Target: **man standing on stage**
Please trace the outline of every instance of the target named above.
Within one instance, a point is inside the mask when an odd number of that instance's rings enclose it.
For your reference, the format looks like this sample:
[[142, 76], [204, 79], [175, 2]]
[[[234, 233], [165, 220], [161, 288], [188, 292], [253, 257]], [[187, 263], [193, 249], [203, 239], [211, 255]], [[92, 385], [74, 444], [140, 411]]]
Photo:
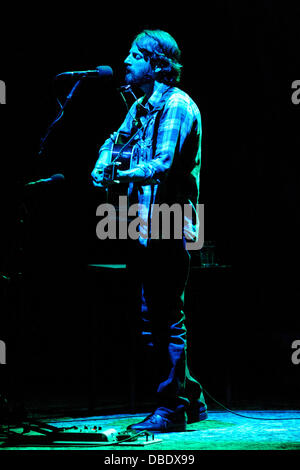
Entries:
[[152, 204], [167, 204], [169, 208], [174, 204], [189, 205], [195, 210], [199, 195], [202, 127], [199, 109], [190, 97], [176, 86], [181, 76], [180, 51], [173, 37], [161, 30], [145, 30], [135, 38], [125, 62], [126, 70], [126, 85], [138, 87], [145, 95], [134, 102], [118, 132], [113, 134], [100, 149], [99, 158], [92, 173], [94, 186], [103, 187], [113, 184], [103, 169], [107, 163], [107, 150], [111, 149], [118, 135], [126, 136], [134, 145], [138, 163], [134, 168], [125, 171], [117, 170], [116, 181], [128, 184], [129, 202], [141, 204], [140, 218], [145, 222], [147, 236], [143, 236], [142, 228], [137, 250], [139, 265], [137, 272], [141, 281], [141, 295], [142, 337], [149, 348], [156, 351], [156, 362], [153, 366], [158, 372], [158, 381], [156, 394], [157, 406], [153, 413], [140, 423], [134, 424], [128, 428], [138, 431], [162, 432], [185, 431], [187, 422], [199, 421], [207, 418], [207, 410], [201, 386], [190, 374], [187, 364], [187, 334], [183, 309], [185, 287], [188, 280], [190, 256], [186, 248], [186, 239], [197, 239], [198, 224], [194, 217], [184, 217], [182, 237], [151, 237]]

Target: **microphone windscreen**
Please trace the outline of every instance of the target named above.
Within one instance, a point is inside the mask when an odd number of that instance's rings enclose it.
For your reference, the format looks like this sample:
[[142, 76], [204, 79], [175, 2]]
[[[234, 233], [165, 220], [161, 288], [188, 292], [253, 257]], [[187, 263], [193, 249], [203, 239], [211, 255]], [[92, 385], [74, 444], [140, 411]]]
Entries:
[[107, 77], [109, 77], [113, 76], [113, 71], [111, 67], [109, 66], [97, 66], [96, 68], [100, 76]]
[[51, 176], [51, 180], [53, 181], [64, 180], [64, 175], [62, 174], [55, 174]]

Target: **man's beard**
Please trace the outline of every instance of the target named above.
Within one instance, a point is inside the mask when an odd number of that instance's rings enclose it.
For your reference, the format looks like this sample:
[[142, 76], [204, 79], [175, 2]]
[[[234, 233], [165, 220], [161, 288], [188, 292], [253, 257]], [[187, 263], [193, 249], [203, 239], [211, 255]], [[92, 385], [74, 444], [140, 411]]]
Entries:
[[134, 77], [132, 73], [131, 72], [127, 72], [125, 75], [125, 83], [129, 85], [133, 84], [134, 82]]
[[153, 80], [153, 78], [152, 74], [145, 74], [141, 76], [137, 76], [133, 73], [129, 71], [130, 72], [126, 72], [125, 77], [125, 83], [129, 85], [135, 85], [139, 87], [140, 86], [147, 84]]

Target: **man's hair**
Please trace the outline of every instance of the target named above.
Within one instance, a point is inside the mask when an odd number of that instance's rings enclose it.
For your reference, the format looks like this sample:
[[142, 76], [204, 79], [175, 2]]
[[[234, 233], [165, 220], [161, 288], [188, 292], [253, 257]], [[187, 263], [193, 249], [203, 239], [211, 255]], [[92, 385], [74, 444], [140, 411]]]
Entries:
[[181, 80], [180, 79], [182, 66], [180, 63], [181, 52], [174, 38], [167, 32], [160, 30], [149, 30], [145, 29], [135, 37], [134, 42], [138, 48], [143, 54], [145, 58], [149, 58], [152, 68], [158, 67], [162, 69], [157, 75], [157, 80], [168, 85], [173, 85]]

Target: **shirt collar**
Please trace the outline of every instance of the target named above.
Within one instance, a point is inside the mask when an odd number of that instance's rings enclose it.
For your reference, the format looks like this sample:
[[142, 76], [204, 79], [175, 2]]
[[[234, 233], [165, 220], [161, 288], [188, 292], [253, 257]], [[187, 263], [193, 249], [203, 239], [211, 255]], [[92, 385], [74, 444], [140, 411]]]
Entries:
[[154, 91], [149, 99], [147, 103], [148, 104], [150, 105], [150, 109], [158, 107], [161, 103], [162, 96], [163, 96], [166, 91], [170, 88], [169, 85], [159, 82], [155, 82], [155, 86]]

